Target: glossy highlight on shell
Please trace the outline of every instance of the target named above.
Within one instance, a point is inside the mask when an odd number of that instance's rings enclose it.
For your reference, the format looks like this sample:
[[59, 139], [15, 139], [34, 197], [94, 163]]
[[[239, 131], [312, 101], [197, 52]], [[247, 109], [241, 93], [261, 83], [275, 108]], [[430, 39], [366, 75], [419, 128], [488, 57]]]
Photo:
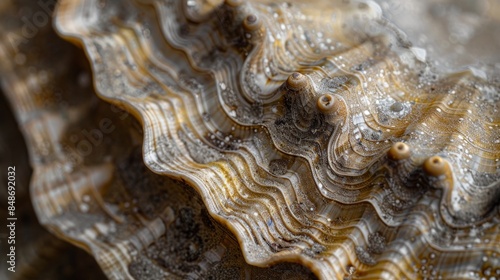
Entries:
[[[247, 1], [59, 0], [55, 9], [53, 30], [75, 48], [48, 31], [35, 35], [41, 41], [57, 37], [55, 45], [65, 56], [36, 42], [22, 44], [18, 50], [2, 44], [2, 87], [14, 110], [28, 147], [33, 173], [30, 187], [34, 208], [40, 223], [55, 235], [90, 252], [110, 279], [152, 279], [165, 278], [214, 279], [298, 277], [314, 278], [305, 268], [290, 263], [300, 263], [321, 279], [471, 279], [500, 277], [500, 56], [495, 62], [443, 70], [403, 36], [402, 32], [384, 18], [379, 5], [371, 1]], [[31, 56], [22, 64], [14, 58], [21, 53]], [[55, 100], [54, 84], [64, 92]], [[0, 7], [5, 15], [16, 4]]]

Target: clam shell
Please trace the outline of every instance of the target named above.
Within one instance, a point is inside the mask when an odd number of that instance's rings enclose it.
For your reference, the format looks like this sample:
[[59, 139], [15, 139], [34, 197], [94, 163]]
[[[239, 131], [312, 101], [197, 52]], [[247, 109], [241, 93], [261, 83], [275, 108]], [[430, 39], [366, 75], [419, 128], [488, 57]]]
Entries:
[[[499, 214], [500, 184], [499, 74], [497, 66], [482, 64], [444, 71], [428, 58], [425, 50], [411, 45], [382, 15], [380, 7], [372, 1], [311, 1], [307, 3], [266, 1], [133, 1], [62, 0], [58, 3], [54, 27], [61, 36], [85, 49], [98, 97], [125, 110], [113, 116], [96, 114], [78, 101], [79, 113], [74, 119], [62, 119], [59, 109], [36, 122], [38, 128], [26, 133], [30, 148], [41, 142], [55, 149], [47, 156], [31, 153], [34, 175], [31, 187], [35, 209], [42, 224], [62, 237], [91, 251], [109, 278], [174, 277], [153, 262], [168, 244], [162, 243], [177, 220], [184, 235], [194, 231], [180, 209], [173, 209], [176, 200], [189, 201], [189, 184], [202, 198], [190, 206], [198, 214], [204, 204], [210, 216], [235, 235], [247, 263], [263, 267], [287, 261], [302, 263], [322, 279], [393, 279], [414, 278], [473, 279], [493, 276], [500, 266]], [[68, 156], [58, 150], [62, 143], [82, 144], [81, 140], [64, 139], [63, 123], [76, 130], [93, 131], [106, 118], [116, 125], [118, 133], [88, 157], [65, 172]], [[205, 257], [195, 259], [202, 269], [221, 261], [226, 242], [218, 238]], [[120, 206], [127, 194], [136, 197], [137, 214]], [[133, 147], [141, 144], [144, 163], [155, 175], [144, 169]], [[20, 105], [19, 116], [27, 103], [6, 92], [12, 103]], [[121, 114], [132, 114], [140, 122], [138, 126], [132, 118], [119, 122]], [[7, 89], [17, 87], [8, 78], [2, 78]], [[191, 277], [204, 277], [203, 272], [187, 274]], [[161, 201], [162, 194], [172, 197], [170, 202]], [[88, 209], [74, 208], [83, 203], [89, 204]], [[150, 271], [147, 275], [138, 273], [146, 266]], [[210, 218], [199, 216], [197, 225]]]
[[[409, 48], [383, 22], [380, 9], [372, 2], [316, 2], [312, 4], [266, 2], [210, 4], [193, 1], [124, 1], [119, 3], [88, 1], [61, 1], [55, 27], [65, 37], [83, 45], [92, 64], [98, 95], [113, 103], [122, 105], [139, 119], [144, 129], [144, 161], [156, 173], [186, 180], [200, 193], [213, 217], [227, 225], [238, 237], [247, 262], [261, 266], [283, 261], [297, 261], [310, 267], [321, 279], [347, 278], [354, 271], [358, 278], [415, 278], [431, 272], [434, 277], [455, 278], [469, 277], [473, 266], [473, 275], [485, 275], [484, 267], [497, 266], [499, 177], [498, 81], [493, 70], [487, 67], [450, 74], [434, 73], [420, 50]], [[398, 142], [403, 142], [410, 148], [401, 159], [398, 149], [386, 154]]]

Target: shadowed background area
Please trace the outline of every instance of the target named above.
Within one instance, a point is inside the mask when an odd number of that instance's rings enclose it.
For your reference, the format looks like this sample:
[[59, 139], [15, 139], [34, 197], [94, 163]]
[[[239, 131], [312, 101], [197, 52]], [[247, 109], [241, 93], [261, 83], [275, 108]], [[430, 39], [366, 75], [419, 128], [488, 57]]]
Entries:
[[[18, 127], [9, 105], [2, 92], [0, 92], [0, 148], [0, 181], [5, 187], [7, 183], [7, 167], [15, 165], [16, 171], [16, 229], [15, 241], [16, 251], [16, 273], [7, 270], [7, 249], [12, 245], [7, 243], [9, 234], [4, 226], [0, 231], [0, 247], [2, 251], [0, 261], [0, 279], [76, 279], [80, 280], [89, 279], [107, 279], [93, 258], [82, 250], [55, 237], [40, 226], [32, 207], [28, 189], [32, 171], [29, 165], [29, 160], [24, 139]], [[1, 187], [0, 192], [0, 220], [6, 221], [8, 210], [6, 188]]]

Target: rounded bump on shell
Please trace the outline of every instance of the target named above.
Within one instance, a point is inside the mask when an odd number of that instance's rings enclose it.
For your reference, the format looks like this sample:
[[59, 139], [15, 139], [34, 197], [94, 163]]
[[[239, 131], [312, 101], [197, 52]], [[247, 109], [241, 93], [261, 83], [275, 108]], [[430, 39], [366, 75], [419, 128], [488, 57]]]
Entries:
[[442, 158], [439, 156], [432, 156], [425, 161], [423, 165], [423, 169], [425, 173], [431, 176], [436, 176], [434, 177], [440, 176], [444, 174], [448, 171], [449, 167], [447, 161]]
[[287, 86], [291, 89], [294, 90], [298, 90], [307, 86], [308, 82], [307, 77], [301, 73], [295, 72], [293, 74], [289, 76], [286, 82]]
[[330, 94], [326, 93], [319, 96], [319, 97], [317, 100], [317, 108], [323, 113], [331, 113], [333, 112], [335, 108], [335, 104], [334, 97]]
[[392, 146], [388, 152], [388, 157], [393, 160], [399, 160], [408, 159], [411, 155], [410, 147], [406, 144], [402, 142], [397, 142], [392, 145]]
[[257, 15], [253, 14], [249, 14], [244, 20], [243, 22], [244, 28], [250, 31], [252, 31], [256, 30], [260, 28], [262, 24], [262, 22]]

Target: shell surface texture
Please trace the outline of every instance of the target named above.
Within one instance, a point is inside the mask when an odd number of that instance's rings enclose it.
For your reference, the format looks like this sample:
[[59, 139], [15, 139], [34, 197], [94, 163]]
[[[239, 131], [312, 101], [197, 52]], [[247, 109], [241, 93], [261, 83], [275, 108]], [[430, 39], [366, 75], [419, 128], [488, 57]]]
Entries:
[[[147, 0], [60, 0], [54, 7], [53, 25], [35, 35], [40, 41], [54, 39], [53, 48], [40, 48], [36, 41], [13, 50], [5, 43], [0, 49], [2, 85], [26, 140], [33, 172], [30, 188], [34, 208], [41, 224], [58, 237], [89, 251], [110, 279], [235, 279], [292, 279], [500, 279], [500, 52], [489, 44], [500, 47], [500, 3], [496, 1], [424, 1], [433, 17], [419, 28], [437, 26], [422, 37], [418, 27], [406, 33], [398, 28], [416, 20], [385, 14], [384, 4], [404, 12], [394, 1], [331, 1]], [[463, 19], [463, 29], [456, 29], [456, 13]], [[457, 10], [440, 18], [447, 6]], [[18, 32], [22, 25], [1, 27]], [[6, 12], [12, 4], [0, 4], [0, 11]], [[57, 85], [63, 94], [57, 92], [47, 85]]]

